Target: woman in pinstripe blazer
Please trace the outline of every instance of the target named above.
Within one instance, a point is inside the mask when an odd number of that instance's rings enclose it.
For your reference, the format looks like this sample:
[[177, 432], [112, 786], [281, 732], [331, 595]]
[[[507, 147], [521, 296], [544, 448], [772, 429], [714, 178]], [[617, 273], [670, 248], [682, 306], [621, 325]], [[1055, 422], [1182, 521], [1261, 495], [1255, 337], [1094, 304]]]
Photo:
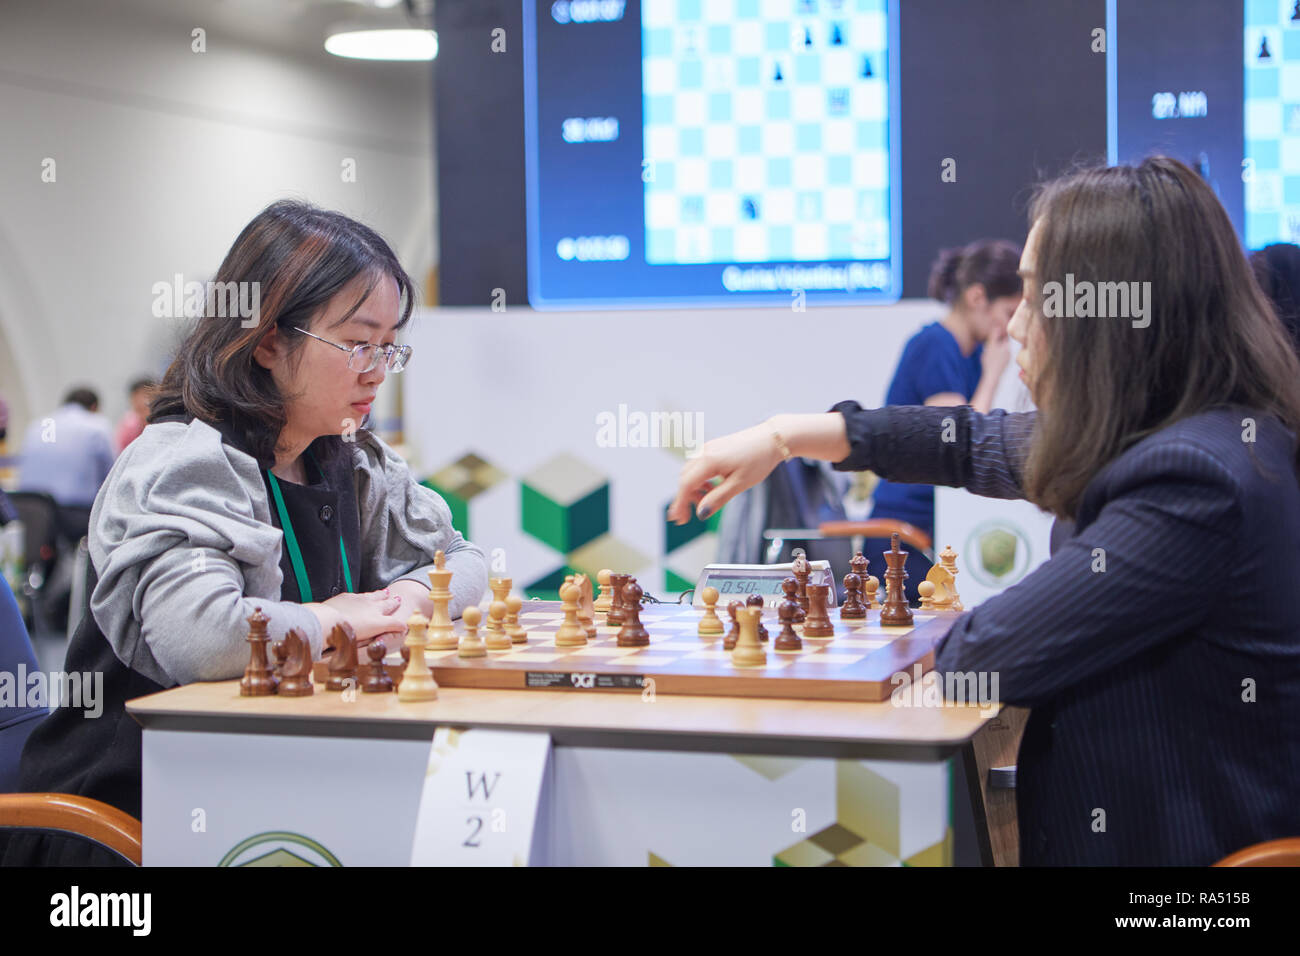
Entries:
[[1003, 701], [1033, 708], [1021, 745], [1017, 777], [1022, 863], [1029, 865], [1205, 865], [1254, 842], [1300, 834], [1300, 484], [1300, 365], [1277, 318], [1255, 283], [1227, 216], [1206, 183], [1180, 162], [1158, 156], [1140, 164], [1079, 172], [1043, 187], [1033, 203], [1022, 267], [1026, 295], [1008, 330], [1023, 346], [1017, 358], [1039, 410], [1025, 414], [934, 408], [863, 409], [848, 401], [821, 415], [778, 415], [759, 426], [709, 442], [685, 468], [669, 517], [684, 521], [692, 505], [704, 516], [762, 477], [787, 454], [830, 460], [843, 469], [871, 469], [893, 480], [953, 485], [992, 497], [1026, 498], [1075, 526], [1049, 559], [1023, 581], [958, 618], [937, 653], [939, 672], [996, 672]]

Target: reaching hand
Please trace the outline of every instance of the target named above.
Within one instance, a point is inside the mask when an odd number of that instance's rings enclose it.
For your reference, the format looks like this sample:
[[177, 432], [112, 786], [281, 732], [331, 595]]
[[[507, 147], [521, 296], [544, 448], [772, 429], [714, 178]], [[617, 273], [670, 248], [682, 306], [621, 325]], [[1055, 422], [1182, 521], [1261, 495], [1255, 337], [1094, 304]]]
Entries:
[[707, 518], [739, 493], [760, 483], [783, 460], [771, 425], [765, 423], [706, 442], [697, 457], [687, 462], [681, 473], [677, 495], [669, 509], [668, 519], [682, 525], [689, 519], [692, 505], [701, 519]]

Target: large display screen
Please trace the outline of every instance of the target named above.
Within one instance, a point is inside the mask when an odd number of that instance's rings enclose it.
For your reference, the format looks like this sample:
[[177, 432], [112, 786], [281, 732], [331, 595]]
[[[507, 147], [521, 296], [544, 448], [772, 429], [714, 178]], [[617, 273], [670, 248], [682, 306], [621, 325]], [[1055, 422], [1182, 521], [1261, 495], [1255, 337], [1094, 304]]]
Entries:
[[888, 0], [524, 0], [529, 298], [535, 308], [735, 305], [894, 301], [901, 291], [898, 147], [897, 10]]
[[1248, 247], [1256, 249], [1275, 242], [1300, 242], [1300, 4], [1293, 0], [1245, 0], [1244, 82], [1245, 124], [1245, 240]]
[[1243, 84], [1241, 66], [1242, 11], [1239, 0], [1109, 0], [1107, 36], [1110, 162], [1135, 163], [1154, 152], [1176, 157], [1196, 169], [1215, 191], [1240, 234], [1251, 231], [1243, 215], [1243, 181], [1252, 178], [1249, 150], [1243, 147]]

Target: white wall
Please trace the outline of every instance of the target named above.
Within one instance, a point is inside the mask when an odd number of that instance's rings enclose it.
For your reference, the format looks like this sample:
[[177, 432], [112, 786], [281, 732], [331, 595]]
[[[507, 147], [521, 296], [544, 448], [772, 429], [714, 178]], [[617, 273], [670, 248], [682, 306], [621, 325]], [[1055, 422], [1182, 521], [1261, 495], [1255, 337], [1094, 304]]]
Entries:
[[[880, 406], [904, 345], [919, 327], [943, 314], [938, 303], [912, 299], [891, 306], [820, 308], [794, 314], [789, 308], [643, 312], [539, 312], [515, 307], [498, 314], [485, 309], [447, 308], [423, 311], [415, 317], [407, 340], [415, 347], [411, 367], [384, 387], [403, 389], [408, 457], [417, 474], [428, 475], [473, 451], [510, 476], [471, 503], [469, 537], [488, 551], [501, 548], [507, 569], [519, 587], [556, 569], [565, 557], [522, 532], [519, 481], [556, 454], [569, 453], [610, 481], [610, 536], [639, 554], [604, 564], [638, 573], [655, 593], [661, 592], [665, 566], [689, 577], [712, 558], [707, 546], [677, 557], [665, 554], [663, 508], [672, 498], [684, 459], [682, 450], [650, 447], [605, 447], [598, 439], [597, 416], [626, 405], [629, 411], [699, 413], [706, 440], [758, 423], [777, 412], [819, 412], [849, 397], [868, 407]], [[1021, 402], [1013, 368], [1002, 404], [1012, 408]]]
[[[419, 285], [436, 259], [431, 86], [429, 66], [363, 64], [319, 56], [294, 56], [208, 29], [206, 53], [192, 52], [189, 20], [164, 18], [128, 5], [64, 0], [5, 0], [0, 10], [0, 393], [12, 406], [11, 434], [21, 436], [24, 423], [54, 406], [70, 384], [86, 382], [99, 390], [105, 411], [114, 418], [126, 408], [125, 385], [138, 374], [162, 372], [172, 346], [175, 322], [151, 316], [152, 286], [179, 273], [199, 281], [210, 277], [243, 225], [265, 204], [284, 196], [301, 197], [360, 218], [388, 238]], [[345, 156], [357, 160], [357, 183], [343, 183], [340, 173]], [[41, 182], [42, 160], [55, 159], [57, 182]]]

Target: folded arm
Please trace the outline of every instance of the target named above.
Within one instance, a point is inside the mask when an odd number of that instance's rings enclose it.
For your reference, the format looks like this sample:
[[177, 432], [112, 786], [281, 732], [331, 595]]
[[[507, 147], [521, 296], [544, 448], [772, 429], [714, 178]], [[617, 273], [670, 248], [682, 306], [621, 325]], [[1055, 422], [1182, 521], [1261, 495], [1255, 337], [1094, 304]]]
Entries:
[[[298, 628], [308, 640], [315, 658], [321, 655], [323, 635], [318, 619], [306, 605], [245, 596], [246, 582], [239, 564], [224, 551], [213, 548], [176, 547], [150, 560], [141, 572], [132, 610], [145, 646], [135, 650], [149, 654], [166, 675], [178, 684], [240, 677], [249, 660], [248, 619], [258, 609], [268, 620], [268, 636], [271, 641], [281, 640], [290, 628]], [[140, 670], [136, 662], [126, 661]]]

